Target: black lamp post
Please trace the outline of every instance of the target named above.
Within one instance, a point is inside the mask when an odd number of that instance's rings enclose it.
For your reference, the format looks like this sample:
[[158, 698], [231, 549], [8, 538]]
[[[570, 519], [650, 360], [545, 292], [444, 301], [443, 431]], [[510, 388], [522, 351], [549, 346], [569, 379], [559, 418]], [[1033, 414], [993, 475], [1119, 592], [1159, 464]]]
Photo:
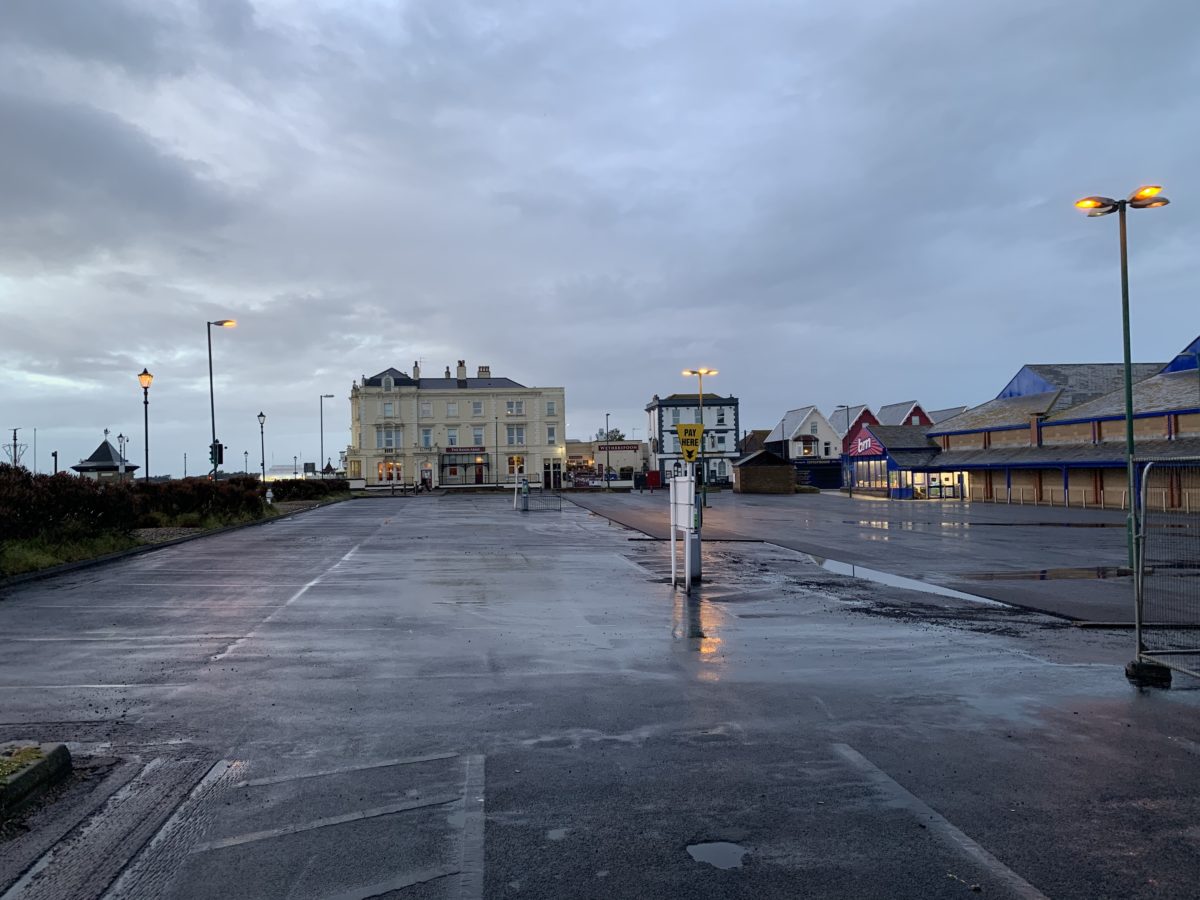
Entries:
[[324, 399], [332, 399], [336, 395], [330, 394], [322, 394], [319, 401], [320, 409], [320, 453], [318, 461], [318, 468], [320, 471], [320, 477], [324, 478], [324, 461], [325, 457], [324, 452], [324, 437], [323, 414], [323, 403]]
[[137, 376], [144, 393], [144, 463], [145, 467], [144, 474], [144, 481], [148, 482], [150, 478], [149, 453], [148, 432], [148, 391], [153, 380], [153, 375], [144, 367], [143, 371]]
[[257, 417], [260, 427], [260, 450], [261, 456], [260, 460], [262, 479], [265, 485], [265, 437], [264, 430], [266, 418], [265, 414], [261, 410]]
[[221, 319], [223, 320], [207, 321], [208, 359], [208, 364], [210, 388], [210, 408], [211, 436], [210, 453], [212, 461], [211, 477], [215, 482], [218, 468], [217, 440], [215, 426], [215, 406], [213, 380], [212, 345], [211, 338], [211, 328], [214, 324], [219, 327], [228, 328], [236, 327], [236, 320], [230, 319]]

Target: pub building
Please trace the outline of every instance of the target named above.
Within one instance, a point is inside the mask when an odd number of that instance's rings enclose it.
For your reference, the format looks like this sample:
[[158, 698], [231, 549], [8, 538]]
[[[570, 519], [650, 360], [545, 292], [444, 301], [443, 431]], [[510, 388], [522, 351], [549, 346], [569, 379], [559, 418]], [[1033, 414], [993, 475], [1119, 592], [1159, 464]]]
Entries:
[[439, 483], [443, 485], [489, 485], [492, 481], [488, 448], [484, 446], [446, 448], [439, 456]]

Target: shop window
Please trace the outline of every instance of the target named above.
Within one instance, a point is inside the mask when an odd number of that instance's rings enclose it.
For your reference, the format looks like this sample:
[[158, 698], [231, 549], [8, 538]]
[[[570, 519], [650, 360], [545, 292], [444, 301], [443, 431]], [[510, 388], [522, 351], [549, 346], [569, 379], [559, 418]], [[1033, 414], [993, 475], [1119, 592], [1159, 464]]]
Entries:
[[472, 401], [471, 405], [472, 407], [472, 416], [478, 417], [483, 415], [483, 401]]
[[508, 473], [511, 477], [523, 472], [525, 463], [525, 457], [521, 455], [513, 455], [507, 457]]

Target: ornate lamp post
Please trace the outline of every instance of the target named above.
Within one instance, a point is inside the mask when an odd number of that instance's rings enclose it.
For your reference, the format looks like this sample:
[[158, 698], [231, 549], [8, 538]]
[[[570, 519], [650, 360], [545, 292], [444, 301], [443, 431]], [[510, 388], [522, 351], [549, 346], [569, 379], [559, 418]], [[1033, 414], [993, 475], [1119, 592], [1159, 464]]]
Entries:
[[264, 431], [266, 416], [261, 410], [257, 417], [260, 427], [260, 451], [261, 455], [260, 459], [261, 473], [263, 483], [265, 484], [265, 433]]
[[145, 366], [141, 373], [137, 376], [144, 394], [144, 481], [148, 482], [150, 478], [149, 451], [148, 432], [148, 392], [153, 380], [153, 376]]

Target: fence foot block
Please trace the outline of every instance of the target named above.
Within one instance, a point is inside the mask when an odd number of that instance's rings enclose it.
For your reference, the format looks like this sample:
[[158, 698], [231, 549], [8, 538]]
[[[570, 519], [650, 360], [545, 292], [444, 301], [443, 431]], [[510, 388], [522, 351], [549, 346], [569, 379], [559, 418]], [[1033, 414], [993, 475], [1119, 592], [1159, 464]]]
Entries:
[[1132, 683], [1140, 687], [1151, 687], [1170, 688], [1172, 680], [1172, 674], [1169, 668], [1157, 663], [1134, 660], [1126, 664], [1125, 671], [1126, 678]]

